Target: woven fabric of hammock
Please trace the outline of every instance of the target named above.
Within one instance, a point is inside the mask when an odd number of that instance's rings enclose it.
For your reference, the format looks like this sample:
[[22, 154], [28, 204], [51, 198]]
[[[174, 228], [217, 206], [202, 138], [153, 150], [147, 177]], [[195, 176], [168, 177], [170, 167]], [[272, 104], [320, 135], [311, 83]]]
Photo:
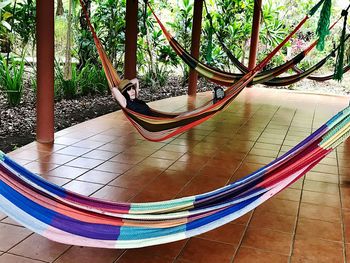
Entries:
[[233, 183], [208, 193], [166, 201], [146, 203], [122, 203], [105, 201], [80, 195], [53, 184], [27, 170], [2, 153], [0, 160], [0, 211], [29, 229], [49, 239], [59, 242], [74, 245], [109, 248], [132, 248], [148, 246], [171, 242], [195, 236], [223, 225], [247, 213], [278, 193], [298, 179], [311, 169], [338, 145], [348, 138], [350, 133], [350, 108], [348, 107], [336, 115], [311, 135], [289, 151], [274, 161], [249, 175]]
[[[0, 210], [7, 215], [29, 229], [45, 237], [58, 242], [74, 245], [109, 248], [135, 248], [166, 243], [188, 238], [209, 231], [225, 224], [247, 213], [278, 193], [298, 179], [311, 169], [338, 145], [348, 138], [350, 133], [350, 107], [347, 107], [332, 118], [299, 144], [274, 161], [251, 174], [233, 183], [208, 193], [166, 201], [146, 203], [123, 203], [106, 201], [77, 194], [47, 181], [41, 177], [32, 173], [0, 152]], [[248, 81], [253, 73], [249, 73], [245, 81]]]
[[[242, 64], [236, 57], [232, 61], [242, 73], [233, 73], [224, 71], [208, 65], [195, 58], [188, 52], [184, 48], [168, 31], [150, 6], [149, 6], [156, 20], [167, 39], [170, 45], [178, 56], [190, 67], [195, 70], [201, 75], [215, 83], [226, 86], [230, 86], [244, 76], [244, 74], [248, 73], [249, 69]], [[294, 57], [281, 65], [271, 69], [259, 72], [252, 80], [251, 84], [264, 84], [270, 86], [281, 86], [293, 84], [309, 76], [324, 65], [333, 55], [339, 48], [339, 46], [335, 48], [324, 58], [315, 65], [304, 71], [300, 71], [291, 76], [275, 78], [290, 69], [292, 69], [306, 57], [314, 48], [317, 44], [319, 40], [315, 40], [311, 45]], [[336, 24], [343, 18], [341, 17], [330, 26], [329, 30], [333, 29]], [[345, 39], [348, 40], [349, 36]]]
[[[221, 100], [217, 101], [211, 100], [199, 107], [189, 111], [178, 113], [168, 113], [155, 110], [151, 108], [153, 117], [137, 113], [125, 108], [122, 109], [126, 116], [142, 136], [148, 140], [153, 141], [161, 141], [181, 133], [207, 120], [228, 106], [238, 95], [253, 79], [283, 46], [302, 26], [316, 11], [322, 4], [325, 0], [320, 0], [315, 6], [284, 40], [264, 59], [252, 70], [244, 75], [233, 85], [227, 88], [225, 92], [225, 97]], [[100, 57], [108, 82], [110, 88], [117, 87], [121, 81], [119, 76], [108, 58], [100, 41], [91, 23], [83, 2], [80, 0], [84, 12]]]

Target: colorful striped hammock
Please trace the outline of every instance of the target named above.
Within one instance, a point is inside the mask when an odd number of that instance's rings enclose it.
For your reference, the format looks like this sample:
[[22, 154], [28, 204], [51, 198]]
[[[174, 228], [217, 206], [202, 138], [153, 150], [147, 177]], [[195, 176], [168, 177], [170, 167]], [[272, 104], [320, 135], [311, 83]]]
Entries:
[[[229, 52], [231, 59], [233, 56], [232, 62], [244, 74], [227, 72], [208, 65], [195, 58], [188, 52], [185, 49], [170, 33], [165, 27], [153, 10], [153, 9], [148, 5], [161, 29], [166, 37], [170, 45], [178, 56], [191, 68], [196, 71], [201, 75], [213, 82], [220, 85], [229, 86], [236, 82], [245, 74], [250, 70], [246, 67], [236, 58]], [[339, 47], [335, 48], [332, 52], [318, 63], [307, 70], [300, 72], [292, 76], [275, 78], [289, 69], [291, 69], [303, 60], [307, 55], [317, 44], [319, 40], [316, 40], [308, 47], [293, 58], [283, 64], [272, 69], [261, 71], [252, 80], [251, 84], [264, 84], [270, 86], [280, 86], [293, 84], [310, 75], [317, 70], [321, 68], [332, 55]], [[333, 29], [334, 27], [342, 18], [342, 16], [334, 22], [329, 28], [329, 30]]]
[[[339, 45], [331, 51], [332, 52], [316, 64], [308, 69], [304, 71], [300, 71], [293, 75], [286, 76], [282, 77], [277, 77], [263, 83], [272, 86], [279, 86], [290, 85], [295, 83], [309, 76], [314, 72], [321, 68], [330, 58], [334, 57], [337, 51], [340, 47], [340, 45]], [[323, 81], [324, 80], [328, 79], [325, 77], [333, 76], [334, 74], [333, 72], [333, 74], [323, 77]], [[346, 41], [350, 40], [350, 35], [348, 35], [345, 40]], [[342, 72], [347, 72], [347, 67], [344, 67], [344, 71]], [[310, 77], [309, 79], [313, 80], [314, 78], [315, 77]], [[315, 78], [320, 79], [320, 77]]]
[[80, 195], [53, 184], [27, 170], [2, 153], [0, 157], [0, 210], [13, 219], [27, 228], [51, 240], [73, 245], [109, 248], [136, 248], [166, 243], [188, 238], [211, 230], [221, 226], [249, 212], [287, 187], [301, 177], [312, 168], [337, 146], [350, 136], [350, 106], [336, 115], [311, 135], [285, 154], [269, 164], [253, 173], [231, 184], [210, 192], [168, 201], [145, 203], [122, 203], [105, 201]]
[[[248, 67], [247, 67], [236, 58], [231, 51], [227, 48], [219, 34], [216, 34], [222, 47], [225, 51], [228, 57], [233, 64], [243, 73], [245, 73], [249, 71]], [[308, 75], [307, 78], [311, 80], [323, 82], [329, 80], [334, 79], [335, 73], [331, 73], [331, 74], [321, 76], [313, 75]], [[350, 5], [348, 5], [348, 7], [342, 11], [341, 15], [344, 17], [344, 23], [346, 23], [346, 19], [347, 19], [346, 15], [350, 9]], [[301, 73], [304, 71], [300, 69], [295, 65], [291, 69], [297, 73]], [[348, 65], [344, 67], [343, 68], [342, 72], [345, 73], [349, 71], [350, 70], [350, 66]], [[337, 23], [340, 19], [335, 22]], [[209, 16], [210, 17], [210, 21], [211, 21], [211, 17]]]
[[[132, 111], [126, 108], [121, 108], [129, 120], [143, 137], [151, 141], [159, 141], [164, 140], [181, 133], [207, 120], [228, 106], [238, 95], [252, 80], [282, 47], [301, 27], [316, 11], [322, 4], [325, 0], [320, 0], [310, 12], [280, 44], [264, 59], [253, 69], [240, 78], [236, 83], [225, 90], [225, 98], [216, 102], [212, 99], [203, 105], [195, 109], [189, 111], [177, 113], [170, 113], [162, 112], [152, 109], [154, 117], [143, 115]], [[83, 2], [80, 0], [87, 21], [93, 36], [108, 82], [110, 88], [118, 86], [121, 81], [118, 74], [109, 60], [97, 35], [91, 23]]]
[[[307, 77], [308, 79], [321, 82], [329, 80], [334, 79], [334, 73], [331, 73], [326, 75], [320, 76], [311, 75]], [[350, 64], [348, 65], [346, 65], [343, 69], [344, 74], [348, 72], [350, 69]], [[301, 73], [304, 71], [302, 70], [295, 66], [295, 67], [291, 68], [297, 73]]]
[[[310, 69], [311, 69], [311, 73], [306, 73], [306, 74], [306, 78], [312, 80], [321, 82], [330, 80], [334, 78], [334, 72], [326, 75], [322, 75], [320, 76], [311, 74], [315, 71], [312, 68], [316, 66], [314, 66], [310, 68], [306, 70], [299, 69], [296, 64], [290, 68], [298, 74], [305, 74], [305, 73], [302, 72], [310, 72]], [[246, 73], [250, 70], [236, 58], [226, 46], [223, 46], [230, 60], [242, 73]], [[344, 74], [348, 72], [350, 69], [350, 65], [346, 65], [343, 69]], [[272, 79], [272, 83], [268, 82], [264, 82], [263, 84], [267, 85], [271, 85], [273, 86], [274, 79]], [[284, 84], [284, 83], [279, 84], [279, 86], [285, 85]], [[333, 50], [330, 54], [335, 51], [337, 50]], [[278, 70], [275, 68], [271, 70]], [[339, 49], [339, 45], [338, 48], [336, 49]]]

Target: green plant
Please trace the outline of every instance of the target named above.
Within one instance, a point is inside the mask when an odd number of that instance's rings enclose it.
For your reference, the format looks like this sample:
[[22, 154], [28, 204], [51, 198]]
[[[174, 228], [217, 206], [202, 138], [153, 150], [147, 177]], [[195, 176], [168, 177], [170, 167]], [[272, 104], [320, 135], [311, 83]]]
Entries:
[[160, 63], [157, 63], [154, 68], [154, 71], [149, 71], [151, 70], [146, 71], [142, 78], [142, 82], [144, 86], [149, 87], [151, 92], [155, 92], [156, 91], [158, 87], [162, 87], [166, 84], [169, 77], [169, 71], [167, 70], [165, 65], [161, 65]]
[[126, 24], [125, 18], [126, 4], [126, 0], [114, 1], [116, 0], [99, 0], [94, 13], [91, 19], [95, 27], [97, 33], [100, 39], [104, 46], [106, 52], [111, 60], [113, 64], [116, 68], [121, 67], [124, 57], [125, 28]]
[[30, 41], [31, 41], [35, 42], [36, 36], [35, 24], [36, 18], [36, 10], [35, 1], [31, 0], [25, 0], [27, 1], [18, 2], [16, 5], [15, 11], [13, 16], [14, 20], [13, 27], [14, 32], [16, 32], [20, 38], [22, 42], [22, 46], [24, 46]]
[[[234, 1], [230, 0], [219, 0], [214, 3], [210, 9], [213, 22], [214, 30], [219, 38], [223, 41], [226, 47], [233, 53], [235, 57], [240, 58], [243, 64], [247, 54], [247, 45], [251, 32], [252, 10], [253, 12], [254, 1], [245, 0], [241, 1], [237, 0]], [[220, 62], [227, 65], [231, 64], [227, 56], [223, 57], [224, 61]], [[217, 42], [213, 46], [221, 46], [217, 38], [213, 39]], [[207, 38], [205, 34], [203, 38], [205, 42]]]
[[12, 16], [12, 13], [8, 11], [8, 9], [9, 5], [13, 2], [10, 0], [8, 0], [0, 2], [0, 52], [6, 52], [6, 53], [10, 52], [11, 48], [11, 43], [12, 43], [10, 34], [11, 30], [11, 26], [8, 21]]
[[83, 95], [98, 93], [102, 93], [101, 94], [105, 93], [108, 87], [108, 83], [105, 75], [102, 69], [97, 66], [97, 65], [87, 63], [85, 66], [81, 71], [78, 76], [78, 82], [80, 93]]
[[75, 66], [72, 67], [72, 78], [68, 80], [65, 79], [63, 70], [57, 61], [55, 64], [55, 97], [58, 99], [63, 98], [67, 99], [71, 99], [75, 97], [78, 93], [78, 78], [77, 71]]
[[[174, 30], [175, 34], [175, 38], [186, 48], [190, 47], [191, 39], [192, 24], [193, 14], [193, 4], [188, 0], [182, 0], [181, 7], [174, 8], [173, 12], [176, 14], [173, 22], [166, 23]], [[183, 79], [182, 80], [182, 84], [184, 85], [188, 78], [189, 72], [188, 68], [185, 63], [180, 63], [182, 70]]]
[[167, 42], [161, 30], [157, 25], [150, 10], [144, 13], [145, 23], [140, 24], [140, 37], [138, 40], [138, 54], [137, 54], [139, 65], [139, 72], [144, 75], [142, 76], [144, 85], [154, 89], [165, 85], [170, 71], [170, 67], [175, 66], [178, 61], [177, 55], [176, 55]]
[[61, 65], [56, 61], [55, 66], [55, 98], [58, 100], [63, 98], [68, 99], [74, 98], [79, 95], [84, 95], [100, 93], [102, 94], [107, 91], [108, 83], [105, 75], [103, 70], [98, 66], [93, 64], [87, 63], [83, 69], [79, 71], [76, 65], [72, 65], [72, 74], [71, 79], [65, 79], [63, 69]]
[[4, 58], [0, 66], [0, 84], [7, 96], [7, 101], [10, 106], [15, 106], [20, 103], [23, 91], [23, 79], [24, 67], [25, 63], [23, 57], [20, 61], [16, 61], [13, 57], [7, 62]]

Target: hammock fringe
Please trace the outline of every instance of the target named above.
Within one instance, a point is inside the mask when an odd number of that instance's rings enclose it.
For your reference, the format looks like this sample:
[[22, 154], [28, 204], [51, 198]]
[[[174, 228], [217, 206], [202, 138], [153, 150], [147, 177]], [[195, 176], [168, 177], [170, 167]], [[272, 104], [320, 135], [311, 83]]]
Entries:
[[319, 51], [323, 51], [325, 46], [325, 39], [328, 34], [329, 36], [330, 30], [329, 32], [330, 18], [331, 14], [332, 0], [324, 0], [323, 6], [320, 15], [316, 32], [319, 38], [319, 40], [317, 44], [317, 48]]
[[340, 39], [340, 47], [338, 51], [335, 68], [334, 77], [335, 80], [341, 81], [343, 77], [344, 72], [343, 68], [344, 66], [345, 46], [345, 37], [346, 33], [347, 21], [348, 11], [343, 9], [342, 14], [344, 17], [344, 22], [342, 32]]

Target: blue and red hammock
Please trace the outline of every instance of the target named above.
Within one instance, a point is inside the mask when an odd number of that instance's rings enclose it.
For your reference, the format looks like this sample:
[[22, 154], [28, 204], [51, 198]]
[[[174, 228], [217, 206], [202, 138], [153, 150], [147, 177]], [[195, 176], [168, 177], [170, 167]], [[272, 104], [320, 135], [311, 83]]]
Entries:
[[338, 145], [348, 138], [350, 133], [350, 108], [348, 107], [336, 115], [311, 135], [285, 154], [269, 164], [253, 173], [231, 184], [207, 193], [167, 201], [146, 203], [127, 203], [111, 202], [80, 195], [53, 184], [34, 174], [18, 164], [5, 155], [1, 154], [0, 161], [0, 210], [14, 220], [31, 230], [53, 241], [74, 245], [107, 248], [135, 248], [166, 243], [188, 238], [211, 230], [221, 226], [249, 212], [284, 189], [297, 180], [310, 170]]
[[[233, 183], [208, 193], [166, 201], [146, 203], [126, 203], [106, 201], [80, 195], [53, 184], [27, 170], [4, 154], [0, 153], [0, 210], [27, 228], [45, 237], [58, 242], [74, 245], [109, 248], [132, 248], [148, 246], [166, 243], [188, 238], [211, 230], [221, 226], [249, 212], [284, 189], [297, 180], [310, 170], [338, 145], [348, 138], [350, 133], [350, 108], [347, 107], [332, 118], [311, 135], [285, 154], [269, 164], [253, 173]], [[228, 90], [223, 103], [204, 106], [191, 113], [191, 118], [198, 117], [198, 123], [210, 118], [217, 108], [224, 107], [251, 81], [254, 76], [270, 58], [268, 57], [259, 66], [242, 77], [238, 84]], [[108, 60], [104, 60], [105, 56], [102, 46], [97, 49], [102, 55], [103, 66], [108, 69], [107, 74], [111, 74], [109, 80], [114, 86], [120, 80]], [[192, 124], [179, 117], [179, 121], [175, 116], [174, 120], [183, 122], [183, 126], [174, 126], [173, 129], [187, 128]], [[145, 123], [149, 123], [145, 116], [137, 116], [139, 119], [133, 119], [127, 110], [123, 110], [127, 115], [137, 126], [140, 118], [145, 118]], [[161, 118], [154, 118], [155, 121], [161, 121]], [[95, 37], [96, 44], [100, 45], [98, 41]], [[302, 22], [295, 30], [302, 26]], [[307, 21], [308, 15], [303, 21]], [[280, 44], [277, 50], [284, 44]]]

